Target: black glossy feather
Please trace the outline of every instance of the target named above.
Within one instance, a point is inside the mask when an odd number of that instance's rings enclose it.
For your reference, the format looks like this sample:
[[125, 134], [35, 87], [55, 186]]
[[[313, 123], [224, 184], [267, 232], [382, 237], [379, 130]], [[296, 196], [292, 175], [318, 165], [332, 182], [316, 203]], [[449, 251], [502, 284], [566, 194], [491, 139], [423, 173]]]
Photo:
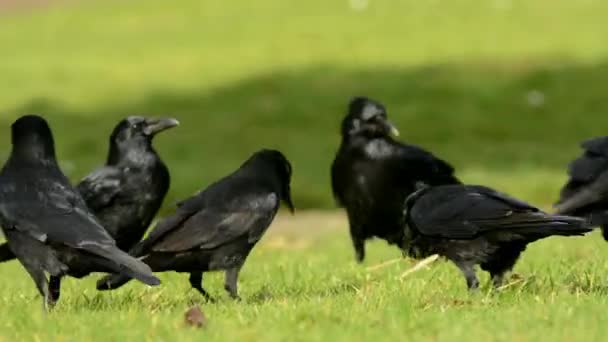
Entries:
[[[233, 297], [237, 296], [236, 283], [239, 271], [251, 250], [261, 238], [277, 213], [281, 200], [292, 208], [289, 186], [291, 175], [291, 165], [279, 151], [263, 150], [256, 153], [237, 170], [230, 175], [216, 182], [187, 200], [180, 202], [174, 214], [160, 221], [147, 237], [132, 249], [131, 254], [141, 258], [155, 271], [166, 271], [170, 270], [190, 273], [190, 284], [208, 298], [207, 292], [202, 288], [202, 274], [207, 271], [226, 270], [226, 288]], [[118, 288], [130, 279], [123, 276], [110, 276], [98, 281], [98, 289], [102, 290]]]
[[[131, 116], [118, 123], [110, 137], [108, 157], [106, 165], [95, 170], [80, 181], [76, 188], [85, 201], [87, 206], [95, 215], [116, 242], [117, 246], [124, 251], [130, 250], [144, 235], [160, 207], [169, 188], [170, 179], [168, 169], [158, 155], [152, 145], [152, 140], [155, 134], [177, 125], [177, 121], [173, 119], [152, 119], [136, 116]], [[8, 261], [15, 258], [14, 254], [8, 253], [0, 253], [0, 262]], [[8, 246], [0, 246], [6, 250]], [[152, 125], [156, 129], [149, 129]]]
[[555, 235], [569, 236], [582, 235], [590, 231], [584, 219], [568, 216], [561, 216], [548, 214], [529, 204], [484, 186], [468, 185], [446, 185], [421, 189], [406, 200], [406, 220], [405, 229], [408, 240], [407, 244], [411, 255], [415, 257], [422, 257], [437, 253], [453, 261], [462, 271], [470, 288], [476, 288], [478, 283], [474, 270], [474, 265], [481, 265], [481, 268], [491, 273], [495, 285], [500, 285], [504, 273], [510, 270], [527, 244], [543, 238]]
[[556, 213], [584, 217], [591, 221], [593, 225], [602, 227], [604, 238], [608, 241], [608, 137], [600, 137], [584, 141], [581, 146], [584, 150], [583, 154], [569, 164], [569, 179], [560, 192], [560, 199], [555, 205]]
[[94, 171], [83, 179], [77, 187], [89, 207], [103, 224], [121, 249], [127, 251], [140, 241], [158, 211], [169, 188], [170, 178], [168, 169], [159, 156], [152, 144], [153, 137], [158, 133], [178, 125], [177, 120], [168, 118], [160, 119], [153, 119], [136, 116], [131, 116], [121, 121], [115, 128], [110, 138], [109, 150], [106, 165]]
[[348, 112], [342, 123], [342, 141], [331, 168], [331, 177], [333, 193], [339, 205], [345, 208], [348, 216], [351, 236], [358, 261], [363, 261], [365, 254], [364, 244], [367, 239], [377, 237], [385, 240], [389, 243], [401, 246], [404, 237], [402, 228], [403, 220], [403, 204], [408, 195], [415, 191], [417, 182], [433, 185], [461, 183], [454, 174], [454, 168], [446, 162], [420, 147], [399, 142], [393, 139], [389, 134], [396, 131], [388, 121], [384, 106], [370, 99], [359, 97], [351, 101]]
[[111, 166], [105, 166], [94, 171], [88, 175], [77, 185], [77, 189], [91, 210], [96, 211], [100, 211], [111, 206], [120, 194], [126, 182], [124, 175], [119, 168]]
[[[151, 285], [156, 285], [160, 283], [147, 265], [127, 255], [117, 248], [113, 239], [90, 212], [81, 196], [70, 184], [57, 165], [55, 158], [53, 137], [45, 120], [36, 116], [25, 116], [16, 121], [12, 126], [13, 148], [10, 156], [0, 174], [0, 222], [11, 249], [32, 277], [48, 304], [54, 304], [59, 297], [59, 279], [64, 275], [81, 277], [91, 272], [102, 271], [129, 274]], [[51, 274], [50, 285], [44, 275], [45, 270]]]

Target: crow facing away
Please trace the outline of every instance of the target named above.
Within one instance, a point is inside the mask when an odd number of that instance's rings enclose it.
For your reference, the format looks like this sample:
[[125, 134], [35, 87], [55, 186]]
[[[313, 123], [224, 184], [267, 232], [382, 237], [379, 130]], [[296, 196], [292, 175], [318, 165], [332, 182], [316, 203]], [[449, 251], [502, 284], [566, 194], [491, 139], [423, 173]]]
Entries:
[[[0, 224], [7, 239], [10, 248], [33, 279], [40, 293], [44, 298], [43, 303], [46, 308], [54, 306], [60, 295], [60, 281], [63, 276], [68, 275], [79, 278], [85, 276], [91, 272], [105, 272], [126, 274], [150, 285], [157, 285], [161, 283], [152, 273], [148, 266], [117, 248], [115, 242], [89, 211], [83, 199], [71, 185], [56, 163], [53, 137], [47, 122], [39, 116], [29, 115], [19, 118], [12, 126], [12, 150], [8, 160], [0, 173]], [[48, 281], [45, 272], [50, 274]]]
[[[140, 241], [160, 207], [169, 187], [170, 179], [169, 172], [152, 145], [152, 139], [158, 133], [178, 125], [178, 121], [172, 118], [154, 119], [137, 116], [129, 116], [117, 125], [110, 137], [109, 154], [105, 165], [89, 174], [77, 185], [77, 189], [89, 208], [116, 242], [117, 247], [126, 252]], [[6, 243], [0, 246], [0, 263], [16, 258]]]
[[[150, 235], [134, 247], [131, 254], [148, 264], [155, 272], [170, 271], [190, 273], [190, 285], [208, 299], [212, 299], [202, 286], [203, 273], [209, 271], [226, 270], [225, 287], [232, 298], [238, 298], [237, 285], [238, 274], [250, 251], [261, 238], [273, 220], [282, 200], [294, 212], [290, 193], [291, 165], [281, 152], [270, 150], [262, 150], [255, 153], [236, 171], [211, 185], [196, 195], [178, 204], [176, 213], [159, 222]], [[97, 286], [99, 290], [117, 289], [131, 279], [126, 275], [111, 275], [98, 281]]]
[[585, 150], [584, 154], [569, 165], [569, 174], [570, 178], [566, 185], [562, 188], [559, 200], [555, 207], [558, 214], [578, 216], [588, 218], [592, 226], [601, 226], [604, 239], [608, 242], [608, 137], [600, 137], [584, 141], [581, 146]]
[[405, 226], [410, 256], [418, 258], [438, 254], [454, 262], [464, 275], [468, 288], [472, 290], [478, 288], [479, 284], [475, 270], [475, 265], [480, 265], [482, 269], [490, 273], [494, 286], [499, 287], [502, 283], [504, 274], [512, 269], [518, 258], [529, 243], [554, 235], [570, 236], [583, 234], [590, 231], [583, 219], [572, 217], [547, 214], [528, 204], [483, 186], [467, 185], [447, 185], [443, 186], [422, 188], [406, 199], [405, 211], [406, 217]]
[[367, 98], [357, 97], [350, 101], [347, 115], [343, 120], [341, 129], [342, 141], [331, 168], [332, 188], [338, 203], [346, 209], [350, 227], [350, 233], [358, 262], [363, 262], [365, 255], [365, 240], [375, 237], [381, 238], [401, 248], [403, 241], [403, 204], [408, 195], [415, 191], [415, 183], [422, 182], [433, 185], [456, 184], [461, 183], [454, 175], [454, 169], [449, 164], [417, 146], [401, 143], [393, 139], [391, 135], [398, 135], [396, 128], [389, 123], [384, 105]]

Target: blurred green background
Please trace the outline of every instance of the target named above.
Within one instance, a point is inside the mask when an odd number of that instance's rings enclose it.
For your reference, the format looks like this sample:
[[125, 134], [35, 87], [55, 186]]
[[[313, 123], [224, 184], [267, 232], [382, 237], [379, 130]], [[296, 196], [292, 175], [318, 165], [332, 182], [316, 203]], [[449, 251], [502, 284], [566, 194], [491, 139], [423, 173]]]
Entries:
[[9, 150], [9, 125], [18, 116], [29, 112], [45, 115], [55, 132], [62, 168], [75, 182], [105, 160], [108, 136], [117, 121], [130, 114], [170, 115], [179, 119], [183, 125], [158, 137], [155, 145], [172, 171], [172, 186], [165, 209], [237, 167], [252, 152], [263, 147], [280, 148], [294, 163], [293, 195], [298, 208], [334, 208], [329, 182], [329, 167], [339, 143], [339, 125], [350, 97], [364, 94], [384, 102], [404, 141], [421, 145], [454, 164], [463, 181], [490, 185], [541, 205], [552, 204], [565, 178], [566, 164], [579, 153], [578, 142], [589, 137], [605, 134], [608, 126], [608, 62], [608, 2], [599, 0], [416, 0], [287, 1], [281, 0], [236, 1], [199, 0], [163, 1], [34, 1], [30, 3], [2, 0], [0, 10], [0, 159], [5, 159]]

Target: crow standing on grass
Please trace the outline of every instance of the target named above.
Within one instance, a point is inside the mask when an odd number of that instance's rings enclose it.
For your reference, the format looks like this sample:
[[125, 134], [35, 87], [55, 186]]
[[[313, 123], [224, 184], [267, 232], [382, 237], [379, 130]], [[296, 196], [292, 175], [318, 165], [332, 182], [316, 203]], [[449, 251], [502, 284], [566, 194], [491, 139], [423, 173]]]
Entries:
[[[271, 150], [261, 150], [253, 155], [235, 172], [211, 185], [203, 191], [179, 204], [175, 214], [159, 222], [149, 236], [134, 247], [131, 254], [148, 264], [155, 272], [170, 271], [190, 273], [190, 284], [206, 298], [211, 298], [202, 285], [203, 273], [209, 271], [226, 270], [225, 288], [233, 298], [238, 298], [237, 285], [238, 274], [250, 251], [261, 238], [273, 220], [282, 200], [293, 212], [293, 206], [290, 194], [291, 165], [281, 152]], [[100, 280], [96, 285], [99, 290], [117, 289], [131, 279], [126, 275], [111, 275]]]
[[398, 135], [398, 131], [388, 120], [385, 108], [379, 103], [363, 97], [357, 97], [350, 102], [347, 114], [342, 123], [342, 142], [331, 169], [332, 185], [334, 195], [341, 206], [345, 207], [349, 220], [351, 236], [358, 262], [363, 262], [365, 255], [365, 241], [376, 236], [401, 248], [403, 240], [403, 204], [407, 196], [415, 191], [416, 181], [434, 185], [461, 183], [454, 175], [454, 169], [449, 164], [430, 153], [416, 146], [401, 143], [393, 139], [390, 135]]
[[[177, 120], [170, 118], [155, 119], [136, 116], [130, 116], [119, 123], [111, 134], [108, 157], [105, 165], [89, 174], [77, 185], [77, 189], [89, 208], [95, 215], [116, 242], [117, 247], [126, 252], [140, 241], [160, 207], [169, 187], [170, 179], [169, 172], [152, 145], [152, 139], [156, 134], [179, 124]], [[16, 258], [6, 243], [0, 246], [0, 262], [6, 261]]]
[[[10, 248], [33, 279], [40, 293], [44, 298], [45, 307], [53, 306], [59, 298], [61, 277], [68, 275], [79, 278], [85, 276], [91, 272], [108, 272], [129, 275], [149, 285], [157, 285], [161, 282], [152, 273], [149, 267], [117, 248], [115, 242], [89, 211], [83, 199], [71, 185], [58, 166], [55, 157], [54, 143], [51, 131], [46, 121], [38, 116], [28, 115], [17, 120], [12, 126], [12, 148], [11, 155], [0, 173], [0, 224], [7, 239]], [[45, 272], [50, 274], [48, 281]]]
[[424, 187], [413, 194], [406, 200], [405, 211], [405, 229], [410, 257], [426, 257], [436, 253], [443, 256], [455, 263], [465, 277], [468, 288], [472, 290], [478, 288], [479, 284], [475, 270], [475, 265], [480, 265], [482, 269], [490, 273], [494, 286], [500, 286], [505, 273], [511, 270], [520, 255], [529, 243], [554, 235], [570, 236], [575, 235], [582, 235], [590, 230], [583, 219], [572, 217], [547, 214], [528, 204], [483, 186], [465, 185], [448, 185], [435, 187]]
[[584, 217], [588, 218], [592, 226], [601, 226], [604, 239], [608, 242], [608, 137], [600, 137], [588, 140], [582, 143], [584, 154], [580, 157], [572, 162], [569, 167], [569, 174], [570, 178], [566, 185], [561, 189], [560, 199], [556, 205], [556, 212], [560, 214]]

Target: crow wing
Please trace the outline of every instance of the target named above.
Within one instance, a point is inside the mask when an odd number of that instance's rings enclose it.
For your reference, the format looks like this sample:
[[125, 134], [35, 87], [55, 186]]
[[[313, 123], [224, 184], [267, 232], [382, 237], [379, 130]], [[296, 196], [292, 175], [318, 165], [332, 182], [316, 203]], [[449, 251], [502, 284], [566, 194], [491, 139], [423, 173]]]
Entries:
[[187, 211], [180, 208], [176, 214], [160, 222], [147, 239], [142, 242], [143, 247], [137, 254], [144, 254], [148, 251], [167, 252], [179, 252], [194, 249], [212, 249], [245, 236], [250, 244], [258, 241], [272, 221], [279, 207], [279, 197], [274, 193], [247, 195], [235, 198], [230, 202], [220, 206], [214, 205], [204, 206], [195, 211]]
[[399, 143], [396, 148], [394, 157], [398, 162], [400, 166], [404, 171], [405, 175], [420, 180], [426, 180], [430, 185], [453, 184], [461, 183], [454, 175], [455, 170], [450, 164], [427, 151], [417, 146]]
[[561, 191], [559, 200], [556, 206], [558, 213], [570, 213], [601, 200], [608, 192], [608, 137], [601, 137], [588, 140], [583, 142], [581, 146], [585, 149], [585, 153], [580, 157], [573, 161], [569, 166], [569, 174], [570, 178], [568, 182]]
[[99, 212], [103, 208], [109, 207], [120, 194], [123, 186], [124, 180], [123, 174], [119, 168], [108, 166], [104, 166], [94, 171], [88, 175], [77, 185], [77, 189], [87, 204], [89, 208], [95, 212]]
[[345, 161], [343, 159], [345, 158], [339, 154], [343, 152], [339, 150], [338, 154], [332, 164], [331, 169], [331, 182], [333, 194], [337, 205], [341, 207], [344, 206], [342, 197], [344, 193], [345, 183], [345, 178], [343, 173], [345, 169], [343, 165]]
[[553, 218], [536, 208], [516, 199], [483, 186], [465, 186], [456, 185], [431, 188], [413, 204], [410, 213], [410, 222], [414, 223], [415, 228], [423, 235], [435, 237], [455, 239], [471, 239], [490, 231], [523, 229], [535, 227], [545, 224], [554, 222]]
[[571, 182], [582, 183], [587, 183], [596, 179], [599, 175], [608, 170], [608, 157], [602, 156], [596, 156], [585, 154], [572, 162], [569, 166], [569, 174]]
[[348, 156], [344, 155], [349, 153], [346, 148], [341, 147], [331, 169], [332, 188], [338, 205], [342, 206], [345, 199], [341, 198], [350, 186], [349, 181], [349, 173], [353, 172], [354, 164], [361, 158], [367, 159], [371, 157], [374, 161], [373, 168], [387, 170], [390, 174], [397, 175], [413, 187], [416, 181], [421, 181], [430, 185], [461, 184], [454, 174], [454, 169], [451, 165], [427, 151], [415, 145], [404, 144], [390, 139], [376, 139], [363, 145], [363, 155], [361, 151], [353, 152]]
[[28, 173], [13, 178], [17, 180], [13, 182], [0, 181], [0, 225], [5, 229], [15, 229], [44, 243], [62, 244], [73, 248], [85, 250], [113, 261], [126, 273], [149, 284], [154, 285], [159, 283], [158, 279], [152, 275], [150, 268], [145, 264], [133, 258], [116, 247], [114, 241], [93, 215], [88, 210], [83, 200], [69, 184], [68, 180], [61, 174], [52, 174], [47, 177], [28, 177]]
[[3, 186], [0, 189], [0, 213], [3, 219], [3, 225], [5, 229], [16, 229], [30, 235], [43, 242], [61, 243], [74, 248], [81, 248], [86, 249], [90, 244], [104, 245], [102, 244], [113, 245], [114, 241], [97, 220], [88, 210], [83, 200], [66, 181], [46, 179], [40, 180], [34, 179], [32, 180], [25, 180], [26, 184], [12, 184], [3, 182]]
[[555, 207], [557, 213], [570, 213], [576, 210], [603, 200], [608, 196], [608, 171], [601, 173], [597, 179], [591, 183], [580, 187], [566, 198], [563, 198]]
[[188, 198], [177, 203], [177, 210], [174, 214], [161, 220], [151, 231], [146, 238], [135, 245], [129, 252], [130, 254], [138, 257], [147, 254], [152, 248], [156, 244], [164, 237], [173, 231], [180, 228], [181, 224], [204, 208], [228, 202], [223, 200], [223, 196], [233, 196], [232, 192], [225, 188], [225, 184], [230, 182], [230, 180], [237, 177], [231, 175], [226, 178], [219, 180]]
[[581, 145], [585, 152], [582, 156], [573, 161], [569, 166], [569, 174], [572, 182], [590, 182], [596, 179], [602, 173], [608, 169], [608, 137], [600, 137], [584, 141]]

